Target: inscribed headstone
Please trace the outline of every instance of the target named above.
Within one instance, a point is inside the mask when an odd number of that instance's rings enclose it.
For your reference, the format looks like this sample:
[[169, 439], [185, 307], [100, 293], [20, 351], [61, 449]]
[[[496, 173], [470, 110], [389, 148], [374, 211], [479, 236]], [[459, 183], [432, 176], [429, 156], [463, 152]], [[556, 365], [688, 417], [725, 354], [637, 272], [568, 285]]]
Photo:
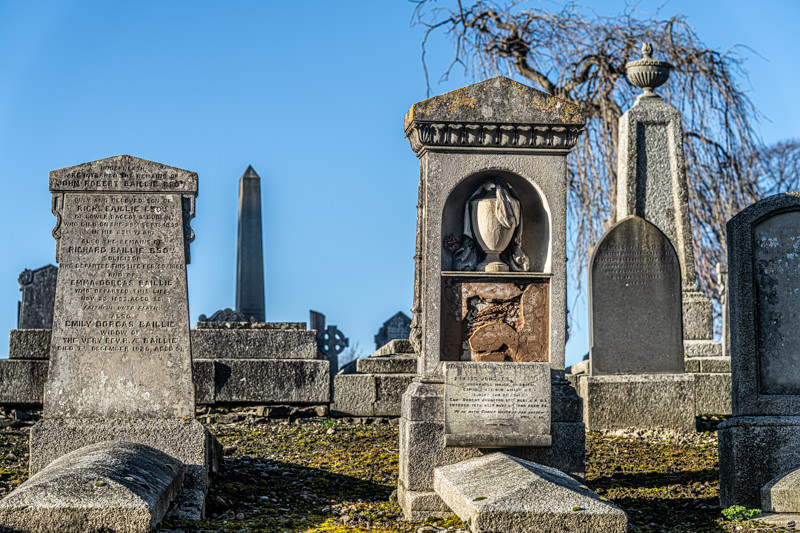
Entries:
[[45, 392], [44, 413], [47, 418], [80, 417], [115, 417], [148, 418], [194, 417], [194, 387], [192, 381], [186, 275], [189, 243], [193, 237], [188, 223], [194, 213], [194, 199], [197, 193], [197, 174], [128, 156], [119, 156], [50, 172], [50, 185], [56, 217], [57, 259], [60, 265], [55, 301], [49, 376]]
[[591, 375], [620, 374], [684, 373], [683, 353], [680, 266], [673, 246], [661, 231], [643, 218], [632, 216], [624, 219], [610, 228], [596, 244], [590, 260], [589, 277], [590, 341]]

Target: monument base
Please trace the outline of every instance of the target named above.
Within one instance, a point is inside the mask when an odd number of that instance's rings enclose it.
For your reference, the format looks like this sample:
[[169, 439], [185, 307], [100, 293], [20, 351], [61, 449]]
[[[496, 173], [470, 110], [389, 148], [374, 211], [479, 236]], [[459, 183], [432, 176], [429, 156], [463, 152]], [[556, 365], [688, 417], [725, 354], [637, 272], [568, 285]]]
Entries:
[[215, 437], [198, 421], [181, 419], [101, 419], [65, 418], [61, 419], [44, 419], [32, 426], [30, 434], [30, 475], [32, 476], [63, 455], [92, 444], [108, 441], [122, 441], [147, 445], [164, 453], [183, 463], [185, 467], [183, 491], [176, 506], [183, 510], [182, 517], [199, 519], [204, 517], [204, 497], [208, 490], [210, 473], [218, 471], [222, 455], [221, 446]]
[[692, 374], [695, 378], [695, 416], [710, 415], [731, 415], [732, 411], [731, 398], [731, 389], [732, 385], [730, 357], [689, 357], [684, 360], [685, 364], [685, 371]]
[[695, 431], [695, 377], [690, 374], [639, 374], [627, 375], [579, 376], [579, 385], [580, 395], [583, 399], [583, 420], [587, 430], [592, 431], [643, 429], [659, 429], [682, 433], [691, 433]]
[[735, 416], [719, 426], [720, 506], [724, 508], [734, 505], [742, 505], [749, 508], [761, 508], [761, 488], [780, 474], [800, 468], [800, 416]]
[[552, 445], [548, 447], [509, 447], [503, 448], [449, 447], [445, 445], [444, 400], [444, 383], [418, 379], [412, 382], [403, 396], [400, 424], [398, 501], [403, 509], [405, 518], [411, 520], [420, 520], [430, 516], [443, 517], [453, 514], [433, 489], [433, 473], [435, 468], [457, 463], [499, 451], [515, 457], [558, 469], [578, 479], [583, 479], [585, 472], [585, 430], [581, 418], [581, 408], [580, 399], [566, 380], [557, 375], [552, 379], [551, 428]]
[[696, 290], [685, 291], [682, 293], [683, 329], [683, 336], [685, 340], [711, 340], [713, 337], [713, 308], [710, 299], [703, 293]]

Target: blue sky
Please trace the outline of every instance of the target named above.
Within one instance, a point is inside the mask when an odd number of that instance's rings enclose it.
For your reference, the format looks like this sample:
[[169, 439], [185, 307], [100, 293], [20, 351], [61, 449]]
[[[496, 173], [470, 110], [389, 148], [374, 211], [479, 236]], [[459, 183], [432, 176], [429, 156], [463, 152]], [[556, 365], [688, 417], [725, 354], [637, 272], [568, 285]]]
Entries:
[[[252, 164], [261, 177], [268, 321], [307, 321], [309, 308], [325, 313], [329, 323], [338, 325], [365, 356], [374, 349], [373, 337], [384, 320], [411, 307], [418, 161], [403, 138], [402, 117], [412, 103], [426, 98], [419, 43], [422, 29], [409, 26], [413, 5], [403, 0], [274, 2], [135, 1], [0, 1], [0, 221], [6, 229], [0, 235], [0, 331], [15, 327], [20, 271], [55, 262], [47, 176], [50, 170], [124, 153], [198, 172], [200, 185], [191, 264], [188, 268], [191, 318], [234, 305], [238, 178]], [[799, 2], [705, 2], [671, 1], [662, 8], [662, 14], [684, 13], [708, 45], [722, 51], [736, 44], [747, 44], [760, 55], [749, 54], [750, 96], [767, 118], [760, 132], [767, 143], [797, 135], [800, 112], [796, 103]], [[573, 337], [567, 347], [567, 365], [576, 362], [588, 349], [584, 300], [573, 309]], [[435, 42], [429, 53], [434, 81], [451, 54], [447, 42]], [[449, 81], [432, 85], [435, 94], [448, 91], [474, 81], [456, 74]], [[598, 13], [611, 14], [623, 9], [622, 2], [589, 2]], [[647, 13], [663, 3], [644, 0], [639, 9]]]

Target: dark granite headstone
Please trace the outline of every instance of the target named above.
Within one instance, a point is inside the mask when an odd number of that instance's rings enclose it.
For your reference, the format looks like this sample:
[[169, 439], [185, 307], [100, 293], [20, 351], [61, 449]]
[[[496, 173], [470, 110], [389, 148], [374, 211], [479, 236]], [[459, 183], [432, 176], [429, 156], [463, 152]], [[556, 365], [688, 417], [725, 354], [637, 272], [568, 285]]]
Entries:
[[52, 265], [48, 265], [34, 270], [25, 270], [19, 275], [18, 280], [22, 294], [18, 309], [18, 329], [48, 329], [52, 327], [53, 313], [53, 304], [55, 296], [56, 283], [58, 268]]
[[682, 326], [680, 265], [674, 249], [664, 234], [656, 226], [641, 218], [631, 215], [610, 228], [595, 245], [590, 261], [589, 272], [590, 344], [591, 375], [618, 374], [642, 374], [665, 373], [676, 374], [684, 372]]
[[260, 178], [250, 165], [240, 180], [238, 214], [239, 218], [237, 250], [236, 303], [236, 310], [246, 317], [253, 317], [255, 322], [265, 322], [265, 300], [263, 264]]

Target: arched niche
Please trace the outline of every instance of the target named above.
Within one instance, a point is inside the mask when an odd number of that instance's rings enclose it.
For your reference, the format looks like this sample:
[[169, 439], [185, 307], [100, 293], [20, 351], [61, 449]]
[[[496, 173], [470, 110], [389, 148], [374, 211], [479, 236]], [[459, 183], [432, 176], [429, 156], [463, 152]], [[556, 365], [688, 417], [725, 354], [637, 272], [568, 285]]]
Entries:
[[[463, 234], [466, 203], [483, 182], [493, 179], [502, 180], [521, 203], [522, 231], [522, 248], [530, 260], [530, 272], [550, 273], [550, 244], [551, 238], [549, 209], [544, 198], [534, 185], [520, 176], [511, 172], [500, 170], [487, 170], [466, 177], [452, 190], [445, 203], [442, 215], [442, 240], [452, 234], [460, 238]], [[453, 254], [442, 248], [442, 271], [451, 271], [456, 270], [453, 263]]]

